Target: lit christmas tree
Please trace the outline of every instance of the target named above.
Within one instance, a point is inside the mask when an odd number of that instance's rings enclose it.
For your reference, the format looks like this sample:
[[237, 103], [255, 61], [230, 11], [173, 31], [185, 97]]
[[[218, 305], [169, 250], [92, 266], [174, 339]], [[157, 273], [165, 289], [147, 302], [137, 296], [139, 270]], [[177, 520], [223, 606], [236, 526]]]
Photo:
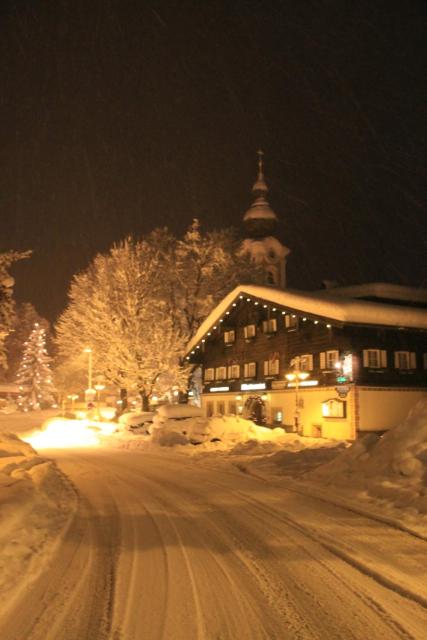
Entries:
[[49, 407], [55, 404], [54, 390], [50, 366], [51, 358], [48, 356], [46, 348], [46, 333], [44, 328], [40, 324], [36, 322], [28, 339], [24, 344], [24, 351], [22, 360], [17, 375], [17, 382], [20, 388], [20, 394], [18, 398], [18, 405], [19, 409], [25, 411]]

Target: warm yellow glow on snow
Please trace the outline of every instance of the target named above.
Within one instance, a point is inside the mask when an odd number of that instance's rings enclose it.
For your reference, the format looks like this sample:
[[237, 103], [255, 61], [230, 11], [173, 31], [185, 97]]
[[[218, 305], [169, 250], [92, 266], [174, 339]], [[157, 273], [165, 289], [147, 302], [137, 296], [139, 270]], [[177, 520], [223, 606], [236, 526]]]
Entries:
[[95, 422], [87, 420], [72, 420], [60, 418], [55, 418], [44, 423], [43, 428], [21, 437], [27, 442], [36, 450], [50, 448], [62, 448], [89, 447], [98, 446], [100, 442], [99, 436], [104, 435], [109, 435], [118, 427], [113, 423], [107, 423]]

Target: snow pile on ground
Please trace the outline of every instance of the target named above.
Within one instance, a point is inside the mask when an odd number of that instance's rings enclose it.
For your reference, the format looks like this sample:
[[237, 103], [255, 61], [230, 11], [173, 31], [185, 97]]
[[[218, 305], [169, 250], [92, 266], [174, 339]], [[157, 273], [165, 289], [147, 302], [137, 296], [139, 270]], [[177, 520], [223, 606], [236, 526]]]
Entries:
[[[280, 429], [273, 430], [257, 426], [252, 422], [236, 416], [226, 416], [207, 418], [201, 416], [191, 417], [172, 417], [169, 411], [160, 412], [155, 416], [150, 430], [152, 442], [161, 446], [173, 446], [179, 444], [205, 445], [206, 450], [208, 444], [213, 443], [217, 449], [216, 443], [221, 443], [229, 448], [237, 444], [253, 440], [259, 441], [274, 440], [284, 432]], [[197, 413], [202, 414], [198, 408]]]
[[392, 503], [396, 507], [409, 509], [414, 513], [427, 515], [427, 399], [417, 403], [404, 421], [381, 437], [371, 434], [357, 441], [337, 458], [307, 475], [307, 479], [319, 481], [324, 485], [356, 490], [360, 493]]
[[[169, 447], [180, 453], [191, 455], [214, 453], [242, 459], [246, 457], [251, 458], [283, 453], [283, 450], [296, 452], [308, 448], [319, 448], [336, 447], [338, 443], [334, 441], [328, 441], [311, 438], [302, 438], [296, 434], [288, 434], [281, 428], [272, 429], [258, 426], [251, 421], [235, 415], [223, 416], [203, 417], [200, 409], [187, 405], [166, 405], [159, 408], [151, 423], [140, 429], [123, 430], [123, 427], [108, 440], [103, 437], [103, 443], [130, 449], [136, 448], [147, 449], [158, 447]], [[127, 418], [124, 423], [130, 423]], [[320, 463], [326, 461], [323, 457]]]
[[0, 432], [0, 510], [1, 518], [0, 541], [0, 611], [6, 601], [10, 603], [17, 585], [22, 583], [21, 578], [25, 578], [26, 583], [37, 576], [52, 549], [59, 534], [63, 530], [76, 507], [75, 493], [68, 482], [59, 471], [54, 463], [39, 457], [31, 446], [13, 434]]

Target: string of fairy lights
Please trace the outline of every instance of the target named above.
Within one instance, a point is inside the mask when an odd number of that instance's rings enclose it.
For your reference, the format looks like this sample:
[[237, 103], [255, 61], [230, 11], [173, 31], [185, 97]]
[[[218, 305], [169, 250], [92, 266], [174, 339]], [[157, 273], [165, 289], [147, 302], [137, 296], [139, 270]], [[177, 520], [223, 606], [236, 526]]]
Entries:
[[[305, 323], [312, 322], [314, 326], [325, 327], [328, 329], [332, 329], [332, 323], [316, 318], [309, 314], [305, 315], [294, 313], [293, 310], [284, 309], [278, 305], [274, 306], [268, 303], [262, 302], [255, 298], [241, 294], [238, 296], [238, 300], [254, 306], [267, 310], [268, 315], [270, 312], [277, 313], [284, 317], [289, 316], [297, 322], [301, 321]], [[205, 334], [208, 338], [212, 336], [213, 332], [221, 328], [220, 326], [227, 318], [231, 313], [233, 309], [237, 307], [238, 302], [234, 301], [212, 327]], [[202, 338], [199, 344], [196, 345], [186, 357], [186, 360], [190, 360], [192, 355], [195, 355], [203, 346], [206, 341], [206, 338]]]

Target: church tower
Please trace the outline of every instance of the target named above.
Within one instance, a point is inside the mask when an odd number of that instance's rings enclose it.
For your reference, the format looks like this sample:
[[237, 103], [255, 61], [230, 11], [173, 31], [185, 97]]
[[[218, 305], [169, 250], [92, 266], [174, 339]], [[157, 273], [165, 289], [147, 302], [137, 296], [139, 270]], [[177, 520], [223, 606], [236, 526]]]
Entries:
[[258, 174], [252, 189], [254, 201], [244, 215], [243, 220], [246, 238], [242, 244], [242, 253], [248, 253], [255, 264], [261, 266], [265, 274], [264, 284], [280, 288], [286, 288], [286, 257], [290, 253], [290, 249], [283, 245], [274, 235], [278, 221], [277, 215], [271, 208], [267, 200], [268, 188], [264, 178], [263, 151], [258, 151]]

